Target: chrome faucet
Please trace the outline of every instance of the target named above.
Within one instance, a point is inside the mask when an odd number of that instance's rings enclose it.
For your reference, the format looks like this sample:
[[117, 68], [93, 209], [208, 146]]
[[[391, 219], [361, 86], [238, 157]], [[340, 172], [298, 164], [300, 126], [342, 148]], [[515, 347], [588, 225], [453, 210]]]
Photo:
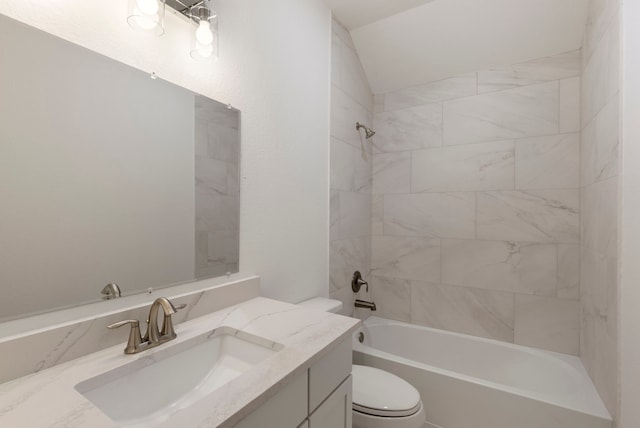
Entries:
[[355, 307], [358, 308], [364, 308], [372, 310], [370, 311], [375, 311], [377, 310], [375, 302], [370, 302], [357, 299], [356, 301], [355, 299]]
[[[131, 328], [127, 344], [124, 351], [125, 354], [136, 354], [174, 339], [177, 337], [173, 325], [171, 316], [176, 313], [179, 309], [183, 309], [186, 304], [175, 306], [165, 297], [160, 297], [153, 302], [150, 308], [147, 321], [147, 329], [144, 336], [141, 335], [138, 320], [125, 320], [110, 325], [106, 328], [114, 329], [131, 323]], [[162, 307], [164, 317], [161, 330], [158, 325], [158, 311]]]

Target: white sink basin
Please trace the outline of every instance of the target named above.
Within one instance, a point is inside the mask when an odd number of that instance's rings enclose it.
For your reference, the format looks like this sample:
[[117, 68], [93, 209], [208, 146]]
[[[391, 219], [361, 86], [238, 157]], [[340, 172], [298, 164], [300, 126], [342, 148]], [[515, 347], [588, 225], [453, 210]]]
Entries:
[[237, 330], [222, 326], [214, 331], [174, 345], [169, 342], [148, 353], [138, 354], [139, 358], [126, 365], [80, 383], [74, 388], [119, 425], [127, 427], [147, 427], [159, 424], [170, 417], [175, 411], [186, 407], [239, 376], [283, 348], [280, 344]]

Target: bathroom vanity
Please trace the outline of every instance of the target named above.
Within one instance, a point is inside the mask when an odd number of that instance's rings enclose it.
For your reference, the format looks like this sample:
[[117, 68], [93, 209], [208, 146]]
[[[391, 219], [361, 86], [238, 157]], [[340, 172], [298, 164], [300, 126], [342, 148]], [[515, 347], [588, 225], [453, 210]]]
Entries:
[[351, 338], [347, 337], [340, 344], [314, 364], [297, 376], [295, 380], [285, 387], [259, 408], [236, 425], [237, 428], [258, 428], [271, 427], [294, 428], [298, 427], [319, 428], [351, 428], [352, 389], [351, 376]]
[[[309, 309], [261, 297], [257, 297], [175, 326], [178, 338], [156, 348], [133, 355], [125, 355], [121, 344], [0, 385], [0, 426], [12, 427], [27, 426], [34, 428], [55, 426], [78, 427], [212, 427], [345, 428], [351, 426], [351, 334], [359, 324], [358, 320]], [[126, 397], [126, 391], [137, 387], [148, 393], [137, 393], [131, 398]], [[187, 379], [203, 367], [206, 376]], [[218, 360], [212, 363], [206, 359], [215, 355]], [[218, 368], [209, 371], [208, 364]]]

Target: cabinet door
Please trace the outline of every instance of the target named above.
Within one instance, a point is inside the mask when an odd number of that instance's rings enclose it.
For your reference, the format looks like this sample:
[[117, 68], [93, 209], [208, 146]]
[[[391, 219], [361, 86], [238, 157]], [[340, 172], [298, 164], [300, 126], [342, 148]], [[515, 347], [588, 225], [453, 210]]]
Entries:
[[314, 412], [309, 418], [309, 428], [352, 428], [352, 380], [350, 375]]
[[352, 367], [352, 340], [350, 336], [309, 369], [309, 412], [313, 413], [324, 400], [350, 375]]
[[236, 428], [298, 428], [308, 415], [308, 373], [305, 371], [265, 403], [233, 427]]

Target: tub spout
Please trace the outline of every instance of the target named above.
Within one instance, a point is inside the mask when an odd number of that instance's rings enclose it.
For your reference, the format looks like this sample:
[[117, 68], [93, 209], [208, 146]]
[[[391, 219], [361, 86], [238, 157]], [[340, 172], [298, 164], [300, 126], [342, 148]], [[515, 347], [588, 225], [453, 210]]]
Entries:
[[356, 301], [355, 299], [355, 307], [360, 308], [364, 308], [369, 309], [372, 311], [376, 311], [376, 307], [375, 302], [370, 302], [357, 299]]

